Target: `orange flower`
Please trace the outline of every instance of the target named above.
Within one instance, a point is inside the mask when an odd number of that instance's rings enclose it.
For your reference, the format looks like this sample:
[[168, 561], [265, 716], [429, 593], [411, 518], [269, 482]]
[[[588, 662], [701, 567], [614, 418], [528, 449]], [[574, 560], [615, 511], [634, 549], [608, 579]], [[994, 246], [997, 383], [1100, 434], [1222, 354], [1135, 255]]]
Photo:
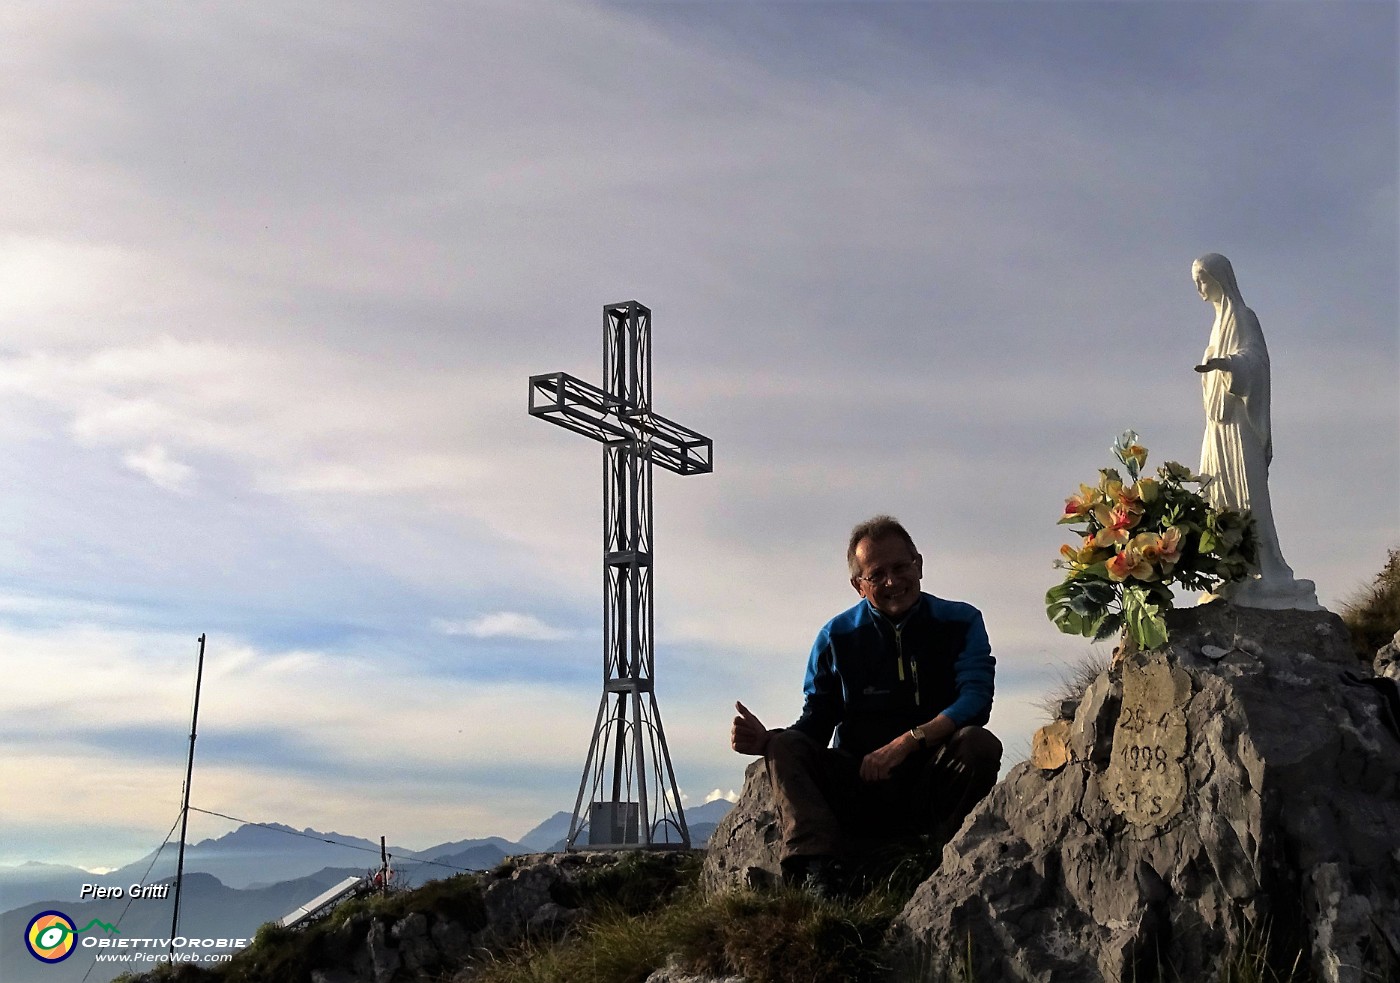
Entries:
[[1138, 551], [1141, 556], [1150, 563], [1160, 566], [1163, 574], [1169, 573], [1181, 556], [1183, 529], [1173, 525], [1160, 535], [1150, 532], [1142, 533], [1132, 539], [1130, 546]]
[[1095, 536], [1095, 545], [1099, 547], [1114, 546], [1128, 542], [1130, 530], [1136, 526], [1141, 518], [1142, 511], [1140, 507], [1120, 503], [1111, 508], [1106, 505], [1097, 506], [1094, 510], [1094, 518], [1102, 528]]
[[1102, 501], [1102, 494], [1097, 490], [1081, 483], [1079, 493], [1071, 496], [1065, 500], [1065, 505], [1061, 521], [1081, 518], [1089, 514], [1097, 504]]
[[1161, 561], [1164, 566], [1174, 565], [1181, 557], [1181, 553], [1185, 531], [1181, 526], [1171, 526], [1162, 534], [1161, 551]]
[[1111, 580], [1120, 582], [1129, 578], [1147, 581], [1155, 578], [1152, 566], [1133, 545], [1130, 544], [1106, 562], [1106, 572]]
[[1071, 569], [1077, 572], [1104, 559], [1111, 551], [1100, 549], [1095, 544], [1096, 537], [1092, 534], [1084, 536], [1078, 548], [1068, 544], [1060, 546], [1060, 554]]
[[1145, 511], [1145, 504], [1151, 502], [1157, 497], [1160, 487], [1156, 480], [1144, 478], [1131, 485], [1125, 485], [1120, 482], [1108, 482], [1106, 494], [1110, 499], [1140, 514]]

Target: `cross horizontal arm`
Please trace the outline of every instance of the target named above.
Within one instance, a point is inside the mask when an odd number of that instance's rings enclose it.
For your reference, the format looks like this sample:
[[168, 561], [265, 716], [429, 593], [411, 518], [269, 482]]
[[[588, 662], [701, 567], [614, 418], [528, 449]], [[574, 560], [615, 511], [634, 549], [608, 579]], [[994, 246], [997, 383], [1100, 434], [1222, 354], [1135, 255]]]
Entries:
[[681, 475], [708, 473], [713, 470], [713, 447], [711, 439], [664, 417], [649, 412], [625, 413], [623, 418], [648, 444], [650, 457], [656, 464]]
[[648, 410], [640, 410], [623, 400], [566, 373], [559, 372], [530, 377], [529, 414], [604, 443], [637, 440], [646, 444], [647, 455], [654, 463], [681, 475], [708, 473], [713, 470], [712, 439]]
[[603, 442], [632, 439], [634, 435], [620, 424], [620, 415], [627, 407], [624, 401], [566, 373], [552, 373], [530, 377], [529, 414]]

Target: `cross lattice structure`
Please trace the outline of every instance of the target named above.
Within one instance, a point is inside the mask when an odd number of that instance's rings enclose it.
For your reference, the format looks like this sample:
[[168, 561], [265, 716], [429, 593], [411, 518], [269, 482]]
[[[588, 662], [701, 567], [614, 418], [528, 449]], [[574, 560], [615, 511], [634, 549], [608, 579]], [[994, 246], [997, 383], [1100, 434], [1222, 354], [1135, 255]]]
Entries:
[[[561, 372], [530, 377], [529, 413], [603, 443], [603, 653], [604, 687], [567, 839], [567, 849], [574, 849], [585, 825], [588, 830], [587, 849], [689, 848], [690, 840], [654, 691], [652, 465], [658, 465], [683, 476], [712, 472], [712, 440], [651, 411], [651, 310], [635, 300], [603, 308], [603, 389]], [[589, 803], [586, 823], [582, 812], [586, 794]]]

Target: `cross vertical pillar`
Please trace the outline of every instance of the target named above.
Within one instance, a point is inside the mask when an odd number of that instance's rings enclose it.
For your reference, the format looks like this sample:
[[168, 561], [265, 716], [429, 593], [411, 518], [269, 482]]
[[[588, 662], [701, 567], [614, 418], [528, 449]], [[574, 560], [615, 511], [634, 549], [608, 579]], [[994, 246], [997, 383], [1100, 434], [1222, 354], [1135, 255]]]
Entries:
[[712, 471], [712, 441], [651, 411], [650, 310], [634, 300], [604, 307], [603, 390], [561, 372], [530, 377], [530, 413], [603, 442], [603, 654], [604, 688], [566, 845], [573, 850], [582, 831], [588, 829], [587, 847], [599, 849], [689, 847], [690, 841], [653, 688], [654, 660], [652, 586], [652, 463], [683, 475]]

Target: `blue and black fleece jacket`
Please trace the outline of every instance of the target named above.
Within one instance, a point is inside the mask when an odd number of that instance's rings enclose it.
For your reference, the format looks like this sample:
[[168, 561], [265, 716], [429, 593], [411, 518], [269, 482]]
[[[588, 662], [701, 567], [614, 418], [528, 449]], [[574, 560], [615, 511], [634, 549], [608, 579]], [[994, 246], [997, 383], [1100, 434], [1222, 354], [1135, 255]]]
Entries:
[[864, 599], [822, 627], [813, 645], [804, 682], [804, 709], [793, 727], [825, 747], [834, 738], [834, 746], [861, 756], [887, 743], [900, 734], [943, 713], [960, 726], [987, 724], [993, 696], [995, 663], [981, 613], [971, 605], [924, 594], [897, 624], [876, 610]]

